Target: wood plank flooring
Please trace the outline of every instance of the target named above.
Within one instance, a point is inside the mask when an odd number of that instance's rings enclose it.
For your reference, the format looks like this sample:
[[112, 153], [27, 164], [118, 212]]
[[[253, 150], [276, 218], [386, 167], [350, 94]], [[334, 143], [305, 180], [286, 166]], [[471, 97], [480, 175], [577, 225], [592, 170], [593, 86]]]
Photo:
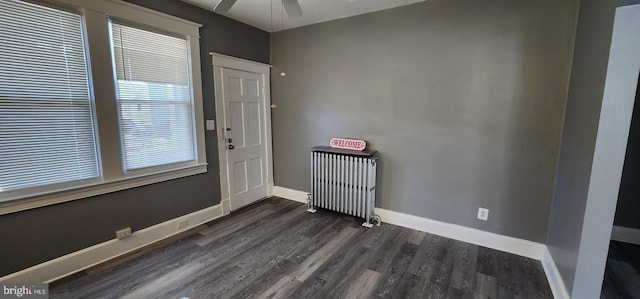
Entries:
[[640, 245], [631, 244], [617, 241], [610, 241], [609, 252], [606, 266], [601, 298], [605, 299], [614, 298], [640, 298]]
[[270, 198], [198, 228], [180, 238], [96, 267], [51, 284], [51, 298], [553, 298], [540, 262], [526, 258], [422, 232], [383, 223], [380, 227], [366, 228], [361, 226], [361, 219], [321, 210], [314, 214], [307, 213], [303, 204], [277, 198]]

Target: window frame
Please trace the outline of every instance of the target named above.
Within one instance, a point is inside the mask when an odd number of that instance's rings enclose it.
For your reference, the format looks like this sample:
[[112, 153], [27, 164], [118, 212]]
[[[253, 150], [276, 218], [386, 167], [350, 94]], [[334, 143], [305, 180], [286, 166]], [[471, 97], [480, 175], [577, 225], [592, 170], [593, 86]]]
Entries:
[[[94, 121], [94, 133], [98, 155], [98, 162], [101, 175], [98, 181], [60, 184], [52, 188], [46, 186], [21, 189], [25, 191], [12, 193], [0, 201], [0, 215], [7, 214], [30, 209], [94, 196], [208, 172], [207, 170], [204, 121], [199, 38], [199, 29], [202, 25], [119, 0], [25, 0], [32, 3], [81, 14], [85, 39], [85, 51], [87, 58], [91, 99], [93, 107]], [[120, 125], [116, 94], [115, 70], [113, 68], [110, 26], [111, 20], [151, 31], [161, 32], [187, 39], [191, 88], [193, 129], [196, 155], [193, 161], [125, 171], [121, 146]]]
[[92, 122], [92, 127], [96, 157], [98, 176], [89, 178], [59, 182], [45, 185], [37, 185], [30, 187], [3, 191], [0, 201], [0, 215], [4, 214], [2, 210], [4, 203], [27, 197], [38, 196], [60, 190], [66, 190], [81, 187], [95, 185], [100, 183], [102, 179], [101, 175], [102, 171], [98, 148], [99, 144], [95, 119], [96, 119], [96, 109], [95, 105], [91, 70], [89, 60], [88, 48], [86, 42], [86, 38], [87, 34], [84, 22], [84, 18], [82, 9], [50, 1], [20, 0], [23, 2], [77, 15], [79, 16], [82, 28], [84, 58], [87, 65], [85, 65], [87, 76], [89, 109], [91, 114]]
[[[134, 22], [111, 17], [109, 20], [109, 28], [111, 47], [111, 57], [113, 65], [112, 70], [114, 73], [114, 90], [116, 91], [115, 100], [118, 107], [118, 120], [120, 127], [120, 133], [122, 133], [123, 120], [121, 119], [122, 113], [120, 106], [124, 101], [118, 97], [117, 93], [119, 87], [117, 81], [115, 59], [115, 47], [113, 44], [112, 28], [113, 24], [124, 26], [181, 39], [185, 41], [189, 46], [190, 42], [188, 36], [180, 35], [170, 32], [163, 31], [156, 28], [149, 28]], [[125, 177], [139, 176], [151, 173], [161, 172], [173, 169], [192, 166], [193, 161], [179, 162], [164, 164], [141, 168], [136, 168], [128, 170], [124, 159], [125, 153], [125, 141], [121, 135], [120, 142], [120, 147], [122, 160], [122, 167]], [[193, 83], [192, 79], [193, 75], [192, 72], [191, 57], [192, 53], [188, 49], [187, 53], [188, 67], [187, 71], [189, 76], [189, 87], [191, 119], [196, 120], [196, 112]], [[197, 128], [192, 121], [192, 130], [194, 134], [194, 143], [193, 145], [196, 157], [198, 153], [198, 142], [195, 135]]]

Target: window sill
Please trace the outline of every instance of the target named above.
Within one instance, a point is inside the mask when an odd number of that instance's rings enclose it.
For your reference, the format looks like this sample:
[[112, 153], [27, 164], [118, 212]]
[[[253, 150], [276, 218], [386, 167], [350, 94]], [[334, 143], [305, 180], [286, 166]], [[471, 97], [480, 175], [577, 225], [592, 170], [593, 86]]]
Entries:
[[156, 173], [108, 182], [103, 182], [87, 186], [49, 193], [26, 198], [0, 202], [0, 215], [8, 214], [51, 205], [80, 199], [114, 192], [166, 181], [185, 177], [200, 174], [207, 172], [207, 163], [198, 165]]

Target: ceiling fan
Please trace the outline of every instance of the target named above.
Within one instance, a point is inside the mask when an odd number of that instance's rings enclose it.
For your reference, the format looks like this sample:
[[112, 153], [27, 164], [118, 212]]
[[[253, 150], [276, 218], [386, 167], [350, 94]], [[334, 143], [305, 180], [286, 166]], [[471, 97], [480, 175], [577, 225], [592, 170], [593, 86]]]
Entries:
[[[298, 17], [302, 15], [302, 10], [298, 0], [282, 0], [282, 4], [287, 13], [288, 17]], [[228, 12], [237, 0], [220, 0], [218, 4], [214, 7], [213, 12], [223, 13]]]

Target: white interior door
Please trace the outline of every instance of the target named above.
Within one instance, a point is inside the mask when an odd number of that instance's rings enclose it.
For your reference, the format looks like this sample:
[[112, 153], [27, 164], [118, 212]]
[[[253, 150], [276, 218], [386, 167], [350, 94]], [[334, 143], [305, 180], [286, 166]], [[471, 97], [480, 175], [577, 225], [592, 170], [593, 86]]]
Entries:
[[264, 133], [265, 129], [264, 88], [264, 78], [262, 74], [226, 68], [221, 68], [222, 76], [224, 112], [224, 134], [226, 145], [230, 209], [234, 210], [264, 198], [268, 196], [269, 190], [267, 176], [266, 153], [265, 149], [266, 145]]

